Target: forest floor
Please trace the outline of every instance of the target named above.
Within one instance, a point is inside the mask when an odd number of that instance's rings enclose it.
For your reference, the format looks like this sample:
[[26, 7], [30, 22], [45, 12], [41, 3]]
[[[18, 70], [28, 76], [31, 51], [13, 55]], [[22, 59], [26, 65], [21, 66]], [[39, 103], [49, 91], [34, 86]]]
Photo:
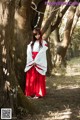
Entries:
[[31, 102], [36, 106], [37, 110], [41, 113], [32, 115], [28, 114], [24, 119], [25, 120], [80, 120], [80, 58], [75, 58], [68, 61], [67, 67], [62, 69], [62, 68], [55, 72], [55, 75], [53, 75], [49, 77], [47, 77], [46, 82], [47, 95], [43, 98], [35, 99], [30, 99]]

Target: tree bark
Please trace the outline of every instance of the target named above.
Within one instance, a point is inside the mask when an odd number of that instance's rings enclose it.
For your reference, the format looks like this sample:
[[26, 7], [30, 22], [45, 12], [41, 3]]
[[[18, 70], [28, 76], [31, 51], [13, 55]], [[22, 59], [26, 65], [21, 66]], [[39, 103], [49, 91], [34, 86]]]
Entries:
[[54, 10], [58, 7], [54, 7], [56, 8], [54, 9], [53, 10], [48, 18], [45, 23], [43, 27], [42, 28], [42, 34], [44, 34], [47, 30], [51, 24], [52, 20], [56, 19], [55, 18], [56, 12], [58, 12]]
[[[15, 9], [16, 0], [13, 0], [8, 2], [4, 0], [0, 2], [0, 45], [1, 49], [0, 54], [2, 60], [0, 62], [1, 62], [0, 69], [0, 73], [2, 77], [1, 79], [2, 85], [1, 83], [2, 88], [1, 89], [1, 93], [3, 93], [2, 97], [2, 101], [3, 101], [0, 107], [10, 107], [13, 109], [13, 115], [15, 111], [14, 110], [17, 106], [17, 102], [28, 110], [31, 114], [32, 113], [36, 112], [35, 108], [33, 106], [29, 101], [24, 95], [23, 91], [22, 91], [20, 86], [18, 82], [22, 79], [22, 83], [26, 82], [25, 81], [24, 74], [24, 69], [26, 58], [26, 48], [28, 43], [32, 37], [30, 25], [30, 16], [29, 14], [30, 10], [31, 0], [22, 0], [21, 2], [21, 6]], [[14, 97], [15, 95], [16, 94], [12, 91], [15, 90], [15, 92], [17, 92], [18, 96], [16, 95], [16, 98]], [[5, 86], [5, 84], [7, 80], [7, 86]], [[18, 90], [19, 91], [16, 91], [16, 87]], [[4, 87], [5, 87], [5, 91], [4, 92]], [[18, 98], [17, 101], [16, 100], [17, 97]], [[21, 101], [18, 102], [18, 100], [19, 100]], [[15, 12], [16, 10], [16, 14]]]
[[21, 87], [23, 90], [24, 92], [25, 82], [25, 75], [24, 70], [26, 62], [26, 53], [27, 45], [32, 39], [32, 35], [30, 25], [30, 12], [31, 0], [30, 1], [26, 0], [21, 2], [21, 6], [18, 8], [16, 8], [15, 17], [15, 37], [14, 35], [15, 39], [15, 43], [14, 41], [15, 45], [15, 57], [14, 59], [15, 63], [14, 61], [15, 65], [15, 69], [17, 78], [21, 86]]
[[[52, 32], [57, 28], [61, 21], [63, 16], [64, 16], [65, 12], [67, 11], [70, 6], [68, 5], [66, 5], [64, 9], [59, 13], [56, 20], [54, 25], [51, 25], [51, 29], [48, 36], [46, 37], [45, 35], [45, 38], [48, 38], [51, 33]], [[45, 23], [42, 27], [42, 34], [44, 34], [47, 30], [52, 21], [54, 21], [55, 19], [56, 10], [55, 12], [53, 9], [53, 11], [48, 18]], [[68, 1], [71, 2], [75, 2], [72, 0]], [[55, 10], [57, 8], [56, 6]], [[56, 0], [54, 0], [54, 1], [55, 1]], [[64, 1], [63, 0], [63, 2], [64, 2]], [[58, 10], [57, 9], [57, 11], [58, 11]]]
[[[11, 56], [10, 58], [12, 50], [11, 47], [12, 49], [12, 47], [14, 32], [13, 33], [14, 29], [14, 12], [15, 0], [10, 2], [11, 1], [6, 1], [4, 0], [0, 2], [0, 11], [1, 9], [0, 13], [1, 11], [0, 18], [1, 18], [0, 21], [0, 29], [1, 41], [0, 39], [1, 43], [1, 49], [2, 53], [0, 54], [2, 54], [1, 58], [2, 62], [1, 64], [2, 70], [2, 75], [1, 75], [3, 79], [1, 80], [3, 80], [1, 89], [2, 89], [3, 96], [2, 97], [3, 99], [1, 107], [11, 107], [13, 112], [13, 114], [15, 114], [14, 107], [14, 99], [12, 99], [11, 93], [8, 88], [9, 88], [9, 87], [11, 83], [14, 88], [15, 84], [15, 80], [13, 77], [14, 81], [13, 83], [12, 79], [9, 78], [11, 78], [12, 66], [13, 68], [12, 63], [14, 62], [11, 62]], [[7, 80], [7, 85], [6, 83]]]
[[67, 4], [66, 7], [59, 13], [56, 21], [54, 25], [52, 26], [51, 27], [51, 32], [52, 32], [57, 28], [60, 23], [62, 19], [62, 18], [67, 10], [68, 10], [69, 6]]
[[70, 37], [72, 35], [75, 28], [78, 20], [80, 16], [80, 6], [78, 5], [76, 9], [76, 10], [73, 22], [70, 34]]
[[[19, 104], [23, 107], [27, 108], [31, 114], [32, 112], [37, 112], [36, 110], [26, 97], [24, 96], [25, 80], [25, 75], [24, 70], [26, 63], [26, 53], [27, 45], [32, 39], [31, 25], [30, 22], [30, 13], [31, 9], [30, 8], [31, 4], [31, 0], [27, 1], [29, 0], [22, 0], [20, 8], [18, 8], [16, 9], [15, 18], [15, 24], [16, 22], [15, 29], [15, 41], [16, 39], [15, 44], [15, 62], [14, 60], [15, 66], [15, 70], [16, 76], [21, 87], [21, 88], [19, 86], [18, 91], [18, 96]], [[17, 72], [16, 70], [17, 68]], [[22, 88], [22, 90], [20, 89]]]
[[63, 41], [62, 41], [57, 44], [57, 48], [56, 61], [57, 66], [58, 64], [58, 62], [60, 66], [61, 62], [63, 62], [66, 54], [67, 49], [71, 41], [71, 39], [70, 34], [73, 21], [75, 12], [76, 11], [76, 7], [75, 6], [71, 6], [68, 13], [70, 14], [67, 15], [67, 19], [66, 26], [64, 32], [64, 34]]

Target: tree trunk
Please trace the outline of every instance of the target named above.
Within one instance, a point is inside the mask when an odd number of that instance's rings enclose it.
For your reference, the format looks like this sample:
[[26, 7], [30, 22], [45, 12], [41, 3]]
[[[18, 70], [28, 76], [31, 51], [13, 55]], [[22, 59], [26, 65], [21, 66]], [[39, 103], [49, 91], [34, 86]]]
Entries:
[[[1, 11], [0, 18], [1, 18], [0, 21], [0, 29], [1, 41], [0, 39], [1, 43], [1, 53], [2, 51], [1, 55], [2, 53], [1, 60], [2, 60], [1, 65], [3, 72], [2, 70], [2, 75], [1, 75], [3, 79], [1, 80], [3, 80], [1, 89], [3, 89], [0, 91], [4, 91], [1, 93], [3, 93], [3, 97], [2, 95], [3, 101], [1, 107], [11, 107], [13, 111], [13, 114], [15, 114], [14, 109], [14, 101], [13, 96], [9, 88], [10, 88], [10, 85], [11, 83], [14, 88], [15, 84], [15, 80], [13, 76], [11, 76], [12, 72], [11, 74], [12, 70], [13, 66], [12, 67], [13, 61], [11, 63], [11, 55], [12, 49], [11, 51], [12, 45], [12, 44], [14, 33], [14, 16], [15, 0], [10, 2], [8, 2], [4, 0], [1, 2], [0, 3], [0, 11], [1, 9], [0, 13]], [[12, 77], [13, 79], [10, 78]]]
[[[30, 24], [30, 16], [28, 13], [30, 12], [30, 8], [31, 0], [22, 0], [21, 3], [21, 7], [20, 5], [17, 9], [15, 6], [16, 2], [16, 0], [13, 0], [8, 2], [4, 0], [0, 2], [0, 45], [1, 43], [0, 47], [1, 51], [0, 50], [0, 55], [2, 59], [2, 61], [0, 61], [1, 65], [0, 66], [0, 73], [2, 77], [1, 78], [1, 95], [3, 92], [2, 100], [3, 102], [0, 107], [11, 107], [13, 111], [13, 115], [14, 114], [14, 110], [17, 106], [17, 102], [20, 104], [18, 105], [24, 107], [31, 113], [36, 112], [36, 111], [32, 104], [31, 104], [27, 98], [28, 97], [25, 97], [23, 92], [18, 82], [22, 80], [22, 83], [26, 84], [25, 83], [24, 67], [26, 63], [26, 48], [28, 43], [32, 38]], [[4, 89], [5, 86], [5, 91]], [[17, 95], [18, 93], [18, 97]], [[19, 103], [18, 101], [19, 99]], [[23, 88], [23, 85], [22, 86]]]
[[[16, 8], [15, 17], [15, 36], [14, 36], [16, 41], [15, 42], [15, 59], [14, 57], [15, 68], [14, 66], [16, 76], [21, 87], [21, 88], [19, 86], [18, 91], [18, 96], [19, 104], [23, 107], [27, 108], [29, 111], [30, 112], [32, 113], [37, 112], [36, 110], [26, 97], [25, 98], [23, 91], [24, 93], [25, 83], [25, 75], [24, 70], [26, 63], [26, 54], [27, 44], [32, 40], [32, 36], [30, 22], [30, 13], [31, 9], [30, 8], [31, 4], [31, 0], [27, 1], [29, 0], [22, 0], [21, 2], [21, 6], [18, 8]], [[17, 72], [16, 70], [17, 68]], [[22, 88], [22, 90], [20, 89]]]
[[63, 41], [58, 43], [57, 46], [56, 62], [57, 66], [59, 64], [60, 65], [62, 61], [63, 63], [66, 53], [67, 49], [71, 41], [71, 39], [70, 34], [73, 21], [74, 16], [76, 9], [76, 8], [77, 7], [71, 6], [68, 13], [69, 13], [67, 17], [67, 20], [65, 29], [64, 34]]
[[73, 22], [70, 34], [70, 37], [72, 35], [75, 28], [78, 20], [80, 16], [80, 6], [78, 5], [76, 9], [76, 10]]
[[21, 6], [17, 8], [16, 7], [15, 18], [15, 37], [14, 35], [15, 39], [14, 43], [15, 45], [15, 57], [14, 59], [16, 76], [19, 82], [21, 87], [23, 90], [24, 92], [25, 82], [25, 75], [24, 70], [26, 63], [26, 53], [27, 45], [32, 39], [32, 35], [30, 25], [30, 16], [29, 12], [30, 14], [30, 9], [31, 1], [26, 0], [21, 2]]
[[[51, 24], [51, 22], [55, 20], [56, 14], [58, 10], [57, 7], [58, 8], [57, 6], [52, 8], [51, 11], [47, 9], [51, 9], [50, 8], [47, 4], [46, 11], [50, 11], [50, 13], [47, 12], [48, 16], [47, 20], [46, 17], [47, 16], [45, 12], [44, 20], [42, 24], [42, 34], [44, 34], [47, 30]], [[57, 10], [55, 10], [56, 8]], [[54, 1], [55, 1], [56, 0], [54, 0]]]

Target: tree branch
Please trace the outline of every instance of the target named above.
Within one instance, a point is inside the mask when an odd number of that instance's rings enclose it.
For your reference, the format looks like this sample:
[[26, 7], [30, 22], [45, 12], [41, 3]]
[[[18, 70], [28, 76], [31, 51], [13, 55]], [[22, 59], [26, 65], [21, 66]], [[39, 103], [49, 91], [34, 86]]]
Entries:
[[51, 32], [55, 30], [57, 28], [61, 21], [63, 16], [68, 9], [69, 7], [67, 4], [66, 7], [62, 10], [60, 14], [59, 13], [56, 21], [56, 23], [52, 26], [51, 27]]
[[[47, 30], [53, 19], [54, 21], [55, 17], [55, 16], [58, 10], [57, 8], [56, 12], [54, 8], [46, 22], [45, 23], [45, 24], [42, 28], [42, 34], [44, 34]], [[56, 8], [56, 7], [55, 6], [55, 8]]]
[[[51, 25], [51, 32], [50, 33], [56, 29], [54, 28], [57, 28], [61, 21], [63, 16], [69, 7], [68, 3], [71, 2], [75, 2], [72, 0], [70, 0], [67, 4], [66, 6], [61, 12], [58, 16], [56, 22], [52, 27]], [[47, 20], [43, 28], [42, 29], [42, 34], [44, 34], [47, 30], [49, 25], [51, 24], [52, 20], [56, 19], [55, 18], [56, 11], [52, 12], [52, 13]]]
[[73, 22], [70, 34], [70, 37], [72, 35], [77, 23], [78, 19], [80, 16], [80, 12], [79, 5], [76, 10], [76, 11]]

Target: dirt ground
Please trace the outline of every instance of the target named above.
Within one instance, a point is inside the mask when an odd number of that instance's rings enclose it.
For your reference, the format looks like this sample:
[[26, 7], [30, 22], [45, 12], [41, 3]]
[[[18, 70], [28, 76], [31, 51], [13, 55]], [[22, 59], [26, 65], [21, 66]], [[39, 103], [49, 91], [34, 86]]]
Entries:
[[47, 94], [44, 98], [36, 99], [30, 99], [30, 100], [37, 108], [38, 111], [39, 109], [40, 114], [36, 114], [32, 115], [28, 114], [24, 119], [25, 120], [80, 120], [80, 58], [76, 58], [69, 61], [67, 67], [63, 69], [62, 70], [60, 74], [60, 69], [57, 69], [59, 70], [55, 72], [55, 76], [54, 74], [46, 79], [46, 84]]

